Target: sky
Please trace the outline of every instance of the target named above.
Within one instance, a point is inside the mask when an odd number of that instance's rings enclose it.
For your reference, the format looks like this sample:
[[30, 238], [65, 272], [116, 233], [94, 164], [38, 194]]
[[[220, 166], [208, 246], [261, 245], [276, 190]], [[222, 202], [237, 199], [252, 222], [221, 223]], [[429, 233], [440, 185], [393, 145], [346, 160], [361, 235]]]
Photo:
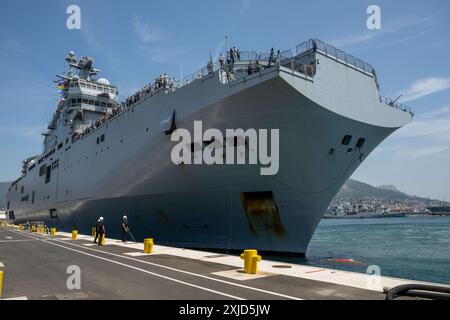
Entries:
[[[18, 177], [22, 160], [42, 151], [42, 133], [57, 103], [58, 93], [53, 84], [56, 74], [66, 70], [64, 58], [69, 50], [74, 50], [77, 56], [86, 55], [94, 57], [94, 64], [111, 83], [118, 85], [122, 98], [149, 83], [158, 75], [165, 72], [178, 78], [189, 75], [204, 66], [210, 55], [215, 56], [223, 49], [226, 35], [228, 46], [235, 45], [241, 49], [267, 52], [272, 48], [289, 49], [310, 38], [319, 38], [373, 65], [376, 69], [381, 86], [381, 95], [395, 98], [402, 94], [400, 100], [412, 108], [415, 114], [413, 122], [399, 130], [382, 143], [366, 160], [354, 174], [352, 178], [375, 185], [392, 184], [408, 194], [450, 200], [450, 0], [409, 1], [321, 1], [280, 0], [274, 1], [240, 0], [217, 1], [213, 0], [167, 1], [108, 0], [70, 1], [43, 0], [39, 1], [2, 0], [0, 19], [0, 181], [10, 181]], [[72, 4], [79, 5], [81, 12], [81, 29], [69, 30], [65, 24], [69, 16], [65, 10]], [[379, 5], [382, 29], [369, 31], [366, 22], [370, 15], [366, 11], [369, 5]]]

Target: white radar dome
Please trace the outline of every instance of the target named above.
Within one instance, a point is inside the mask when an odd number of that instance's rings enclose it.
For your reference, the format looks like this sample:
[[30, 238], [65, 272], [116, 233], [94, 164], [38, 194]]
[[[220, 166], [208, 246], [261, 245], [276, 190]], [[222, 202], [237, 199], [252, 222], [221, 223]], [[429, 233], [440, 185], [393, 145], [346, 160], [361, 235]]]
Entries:
[[110, 84], [108, 80], [104, 78], [101, 78], [97, 80], [97, 83], [105, 85], [109, 85]]

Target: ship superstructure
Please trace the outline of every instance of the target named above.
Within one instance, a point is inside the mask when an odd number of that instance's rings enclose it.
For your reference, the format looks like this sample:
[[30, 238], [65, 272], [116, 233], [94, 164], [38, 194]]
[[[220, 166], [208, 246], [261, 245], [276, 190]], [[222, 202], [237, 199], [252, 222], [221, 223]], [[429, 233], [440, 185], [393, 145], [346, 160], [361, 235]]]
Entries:
[[[379, 95], [378, 79], [372, 66], [320, 40], [308, 40], [292, 50], [262, 54], [242, 51], [231, 63], [209, 62], [206, 67], [179, 82], [164, 76], [121, 102], [117, 102], [117, 88], [104, 79], [97, 79], [98, 70], [93, 68], [91, 57], [77, 59], [71, 51], [66, 59], [70, 67], [67, 75], [59, 76], [62, 98], [44, 136], [44, 153], [24, 161], [22, 176], [11, 185], [7, 198], [8, 218], [17, 222], [43, 220], [49, 225], [65, 230], [75, 228], [88, 234], [99, 216], [104, 216], [108, 235], [119, 235], [121, 215], [127, 215], [137, 239], [151, 235], [160, 243], [176, 246], [236, 250], [252, 247], [265, 251], [304, 254], [316, 227], [330, 202], [343, 184], [375, 147], [394, 131], [411, 121], [412, 113], [407, 107]], [[171, 160], [171, 134], [177, 128], [193, 129], [194, 121], [202, 121], [204, 128], [278, 129], [280, 133], [279, 150], [279, 172], [272, 176], [261, 176], [258, 167], [246, 163], [226, 166], [174, 164]]]

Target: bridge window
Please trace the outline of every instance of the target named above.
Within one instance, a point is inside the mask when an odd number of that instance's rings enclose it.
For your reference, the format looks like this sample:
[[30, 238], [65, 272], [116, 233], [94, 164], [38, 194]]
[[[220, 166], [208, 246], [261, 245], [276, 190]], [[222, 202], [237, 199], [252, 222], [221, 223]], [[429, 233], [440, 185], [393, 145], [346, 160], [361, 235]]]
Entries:
[[47, 166], [45, 170], [45, 182], [46, 184], [50, 182], [51, 178], [51, 166]]
[[41, 176], [45, 175], [46, 165], [42, 165], [39, 170], [39, 176]]

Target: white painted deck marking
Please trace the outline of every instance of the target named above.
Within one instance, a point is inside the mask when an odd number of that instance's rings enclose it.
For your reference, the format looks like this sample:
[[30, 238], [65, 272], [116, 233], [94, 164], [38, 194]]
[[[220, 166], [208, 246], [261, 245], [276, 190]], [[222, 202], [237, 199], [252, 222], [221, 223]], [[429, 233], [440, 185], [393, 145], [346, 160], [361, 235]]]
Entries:
[[[194, 276], [203, 278], [217, 282], [228, 284], [234, 286], [241, 287], [247, 289], [269, 294], [282, 297], [289, 299], [296, 300], [303, 300], [303, 299], [287, 295], [282, 294], [275, 292], [239, 284], [203, 275], [179, 269], [174, 268], [159, 264], [133, 258], [100, 250], [88, 248], [84, 247], [85, 249], [117, 257], [127, 259], [138, 262], [159, 267], [173, 271], [191, 275]], [[80, 247], [84, 248], [81, 245], [77, 245], [71, 242], [70, 245]]]
[[[368, 287], [367, 283], [372, 275], [357, 272], [353, 272], [327, 268], [322, 268], [318, 266], [313, 266], [294, 264], [287, 264], [282, 262], [263, 259], [258, 265], [258, 269], [261, 271], [282, 275], [290, 276], [298, 278], [352, 287], [377, 292], [383, 291]], [[219, 256], [211, 258], [214, 253], [205, 251], [155, 245], [154, 248], [155, 253], [170, 255], [203, 261], [213, 261], [216, 263], [222, 264], [237, 268], [242, 268], [243, 263], [239, 256], [227, 255]], [[397, 278], [384, 276], [381, 276], [381, 286], [389, 288], [404, 284], [413, 283], [433, 285], [442, 285], [450, 287], [446, 285], [414, 280]], [[125, 244], [116, 244], [118, 245], [143, 251], [143, 243]], [[276, 268], [272, 265], [290, 265], [292, 268]], [[61, 235], [69, 238], [71, 234], [62, 232]], [[319, 268], [325, 271], [317, 272], [309, 272]]]
[[[204, 275], [202, 275], [191, 272], [170, 267], [163, 265], [158, 264], [121, 255], [90, 248], [75, 244], [73, 242], [69, 243], [65, 242], [64, 244], [77, 247], [84, 248], [82, 249], [98, 252], [104, 254], [109, 255], [142, 263], [166, 269], [173, 271], [190, 275], [210, 280], [221, 283], [227, 284], [233, 286], [239, 287], [250, 290], [264, 293], [281, 297], [294, 300], [304, 300], [297, 297], [286, 295], [271, 291], [248, 286], [227, 281], [219, 279]], [[45, 240], [47, 239], [42, 239], [43, 241], [77, 252], [104, 260], [109, 261], [109, 259], [97, 256], [84, 252], [61, 245], [54, 243], [57, 240], [50, 242]], [[110, 260], [111, 262], [138, 269], [138, 268], [131, 266], [112, 260]], [[158, 276], [166, 277], [158, 274], [154, 274]], [[212, 289], [205, 288], [205, 290], [210, 290]], [[226, 295], [228, 294], [221, 293], [220, 294]], [[174, 280], [179, 281], [181, 280], [174, 279]]]
[[275, 275], [276, 274], [265, 272], [259, 272], [255, 274], [251, 274], [243, 273], [245, 272], [241, 269], [235, 269], [233, 270], [228, 270], [224, 271], [214, 272], [211, 274], [215, 275], [241, 281], [250, 280], [267, 277]]
[[138, 252], [129, 252], [127, 253], [123, 253], [126, 255], [136, 257], [142, 256], [146, 256], [155, 255], [152, 253], [153, 254], [148, 253]]
[[[284, 263], [279, 261], [263, 260], [258, 264], [258, 269], [261, 271], [304, 279], [352, 287], [377, 292], [383, 292], [379, 290], [368, 288], [367, 283], [368, 279], [371, 275], [361, 273], [325, 268], [320, 272], [309, 272], [315, 270], [321, 267], [293, 264], [289, 264], [292, 268], [273, 268], [274, 264], [279, 265]], [[228, 255], [219, 256], [212, 258], [210, 257], [215, 254], [211, 252], [156, 245], [154, 247], [155, 253], [165, 254], [173, 256], [177, 256], [202, 261], [213, 261], [216, 263], [222, 264], [237, 268], [242, 268], [242, 261], [239, 257]], [[389, 288], [404, 284], [413, 283], [421, 284], [450, 286], [446, 285], [414, 280], [403, 279], [391, 277], [381, 276], [381, 286]], [[143, 244], [129, 242], [125, 244], [116, 242], [116, 245], [143, 251]], [[61, 238], [58, 240], [71, 240], [66, 237], [71, 237], [71, 233], [63, 232], [58, 232], [56, 234], [66, 238]], [[118, 241], [113, 239], [107, 239], [107, 241]], [[90, 238], [87, 235], [82, 237]]]
[[18, 296], [20, 297], [15, 297], [0, 299], [1, 300], [27, 300], [29, 299], [25, 296]]
[[210, 292], [227, 297], [238, 300], [246, 300], [240, 297], [228, 294], [218, 291], [197, 285], [166, 276], [159, 274], [143, 269], [129, 265], [113, 260], [102, 257], [92, 254], [87, 253], [76, 249], [71, 248], [58, 244], [53, 241], [45, 241], [43, 238], [42, 241], [47, 243], [53, 245], [72, 251], [89, 256], [106, 261], [132, 269], [145, 273], [164, 279], [182, 284], [199, 289]]

